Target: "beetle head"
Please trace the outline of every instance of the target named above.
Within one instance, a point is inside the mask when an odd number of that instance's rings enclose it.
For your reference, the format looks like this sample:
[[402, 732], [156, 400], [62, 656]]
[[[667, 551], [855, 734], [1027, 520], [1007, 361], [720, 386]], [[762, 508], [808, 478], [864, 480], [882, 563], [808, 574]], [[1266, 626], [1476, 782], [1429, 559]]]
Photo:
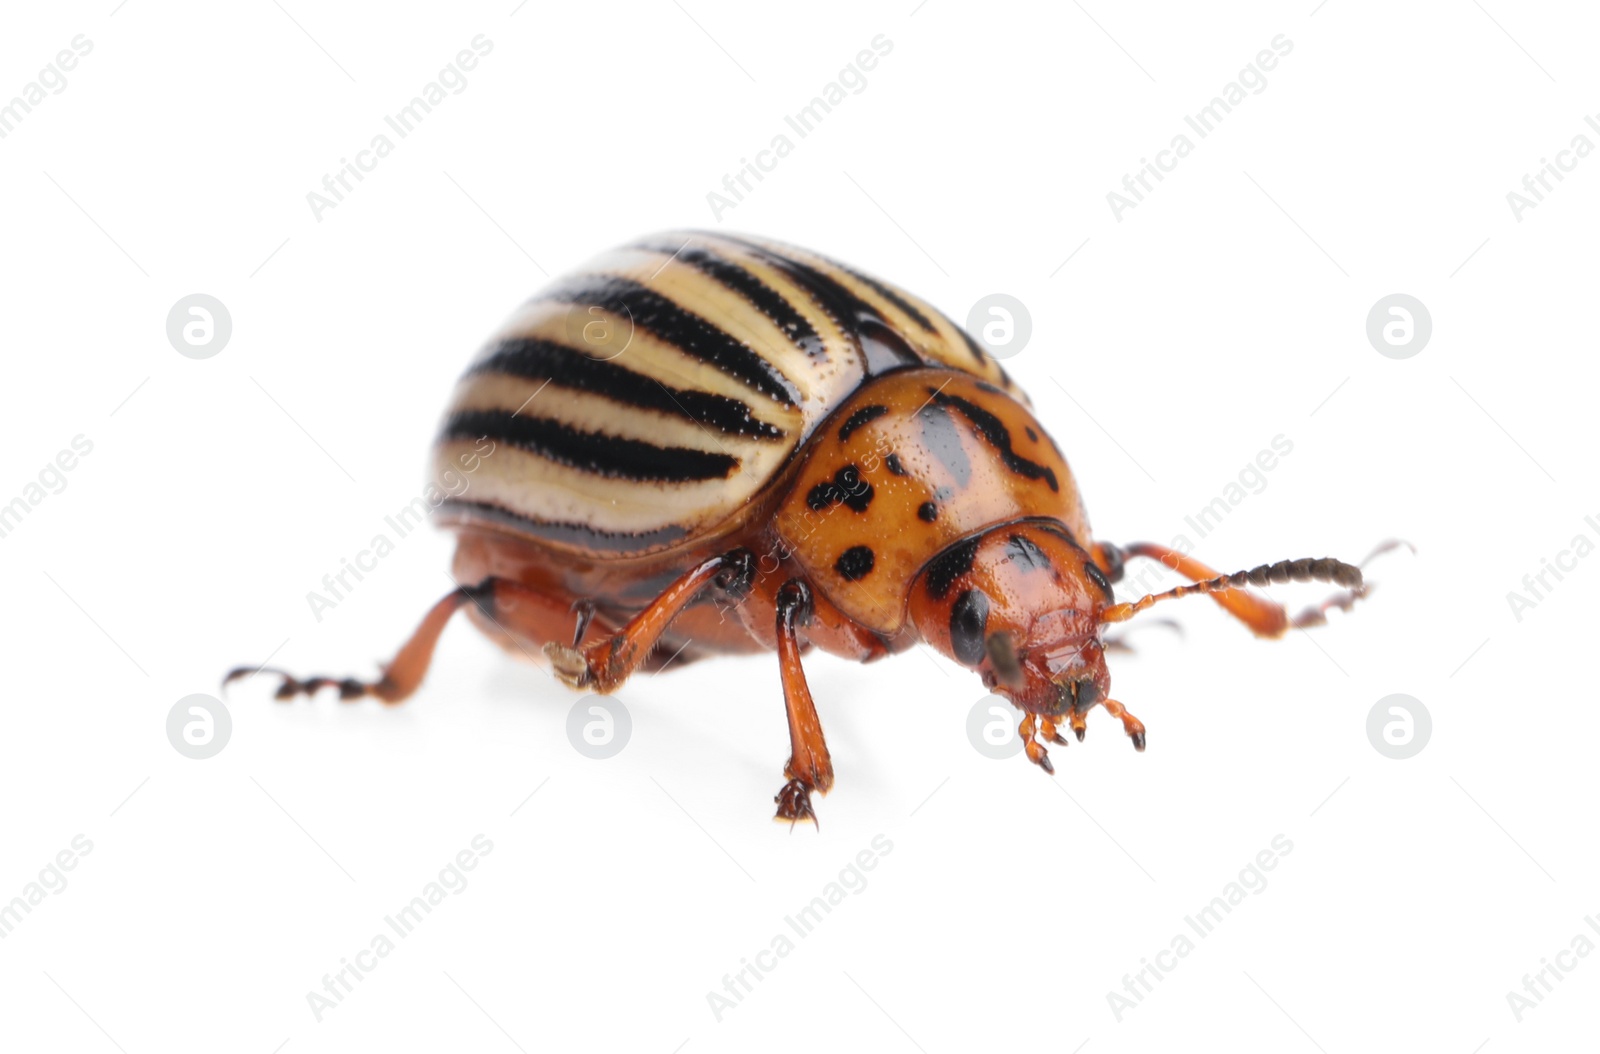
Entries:
[[912, 585], [910, 614], [924, 641], [980, 674], [986, 686], [1029, 713], [1050, 717], [1081, 714], [1107, 697], [1109, 682], [1100, 635], [1100, 613], [1112, 600], [1109, 581], [1088, 555], [1061, 526], [1049, 520], [1000, 526], [954, 544], [929, 563]]

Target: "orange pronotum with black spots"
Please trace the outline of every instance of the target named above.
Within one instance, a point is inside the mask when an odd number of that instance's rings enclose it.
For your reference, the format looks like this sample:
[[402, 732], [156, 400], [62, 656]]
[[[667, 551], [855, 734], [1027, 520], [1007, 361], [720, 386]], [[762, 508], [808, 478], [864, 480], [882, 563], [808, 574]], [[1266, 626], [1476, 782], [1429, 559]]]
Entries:
[[[556, 674], [574, 688], [611, 692], [636, 669], [729, 652], [776, 651], [791, 740], [777, 817], [815, 820], [809, 795], [832, 787], [833, 770], [800, 660], [808, 647], [868, 662], [924, 642], [979, 674], [986, 686], [1017, 704], [1028, 758], [1051, 771], [1045, 742], [1063, 743], [1062, 724], [1083, 738], [1087, 711], [1102, 705], [1143, 750], [1145, 727], [1111, 696], [1102, 630], [1164, 599], [1204, 592], [1262, 637], [1321, 621], [1329, 607], [1346, 608], [1364, 592], [1360, 570], [1332, 559], [1286, 561], [1223, 577], [1187, 555], [1156, 545], [1095, 543], [1069, 465], [1010, 378], [962, 329], [917, 297], [814, 253], [776, 243], [704, 232], [657, 235], [609, 253], [547, 287], [515, 313], [456, 386], [435, 449], [436, 486], [415, 503], [459, 535], [453, 575], [462, 586], [437, 602], [376, 681], [281, 675], [280, 699], [333, 685], [343, 697], [402, 701], [420, 685], [441, 631], [458, 609], [514, 654], [542, 648]], [[1161, 560], [1193, 584], [1120, 604], [1112, 593], [1128, 556]], [[1344, 591], [1296, 619], [1243, 587], [1295, 580], [1332, 581]]]

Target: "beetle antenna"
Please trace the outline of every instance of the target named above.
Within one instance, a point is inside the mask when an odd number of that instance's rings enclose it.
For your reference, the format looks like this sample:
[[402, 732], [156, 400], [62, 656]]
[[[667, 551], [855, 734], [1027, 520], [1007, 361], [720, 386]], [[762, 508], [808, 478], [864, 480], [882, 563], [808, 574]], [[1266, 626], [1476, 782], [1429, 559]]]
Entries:
[[1208, 595], [1242, 588], [1248, 585], [1262, 586], [1293, 581], [1323, 581], [1339, 585], [1359, 597], [1366, 589], [1360, 568], [1331, 558], [1314, 559], [1302, 558], [1274, 563], [1177, 587], [1162, 593], [1148, 595], [1134, 602], [1117, 604], [1105, 609], [1101, 616], [1101, 622], [1123, 622], [1161, 601], [1199, 594]]

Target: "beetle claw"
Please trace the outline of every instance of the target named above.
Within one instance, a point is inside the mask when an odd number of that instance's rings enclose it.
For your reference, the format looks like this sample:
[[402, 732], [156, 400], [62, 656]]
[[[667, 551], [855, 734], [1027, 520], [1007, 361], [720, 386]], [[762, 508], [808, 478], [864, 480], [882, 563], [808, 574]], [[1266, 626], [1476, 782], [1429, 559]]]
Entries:
[[810, 820], [816, 829], [820, 831], [820, 826], [810, 801], [809, 787], [798, 779], [792, 779], [780, 789], [774, 800], [778, 805], [775, 820], [789, 820], [791, 829], [795, 824], [803, 820]]
[[1049, 758], [1047, 750], [1037, 737], [1041, 734], [1048, 738], [1056, 736], [1052, 720], [1048, 718], [1042, 719], [1043, 727], [1036, 732], [1037, 721], [1034, 714], [1028, 713], [1019, 724], [1018, 733], [1024, 743], [1027, 758], [1048, 774], [1054, 775], [1054, 767]]

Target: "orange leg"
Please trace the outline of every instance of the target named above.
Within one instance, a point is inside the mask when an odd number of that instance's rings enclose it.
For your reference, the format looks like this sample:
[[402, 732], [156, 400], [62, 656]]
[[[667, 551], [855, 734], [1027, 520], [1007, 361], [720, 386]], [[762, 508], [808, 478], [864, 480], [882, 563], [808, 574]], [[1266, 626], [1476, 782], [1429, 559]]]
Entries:
[[1122, 622], [1159, 601], [1199, 593], [1209, 594], [1216, 602], [1260, 637], [1277, 638], [1288, 630], [1320, 620], [1323, 609], [1316, 608], [1292, 621], [1282, 606], [1244, 590], [1245, 585], [1314, 580], [1331, 581], [1346, 588], [1348, 592], [1332, 599], [1327, 606], [1347, 607], [1366, 593], [1359, 569], [1332, 559], [1284, 561], [1228, 576], [1221, 575], [1197, 560], [1155, 543], [1133, 543], [1122, 550], [1126, 555], [1152, 558], [1190, 579], [1194, 584], [1107, 608], [1101, 619], [1107, 622]]
[[1042, 741], [1047, 741], [1064, 747], [1068, 743], [1057, 730], [1057, 718], [1027, 713], [1019, 725], [1018, 734], [1024, 743], [1026, 754], [1029, 760], [1040, 767], [1048, 774], [1054, 775], [1054, 766]]
[[1140, 720], [1128, 712], [1122, 704], [1116, 700], [1106, 699], [1101, 704], [1107, 712], [1121, 721], [1136, 750], [1141, 752], [1145, 750], [1146, 744], [1146, 728]]
[[795, 822], [808, 819], [817, 826], [817, 819], [810, 802], [810, 791], [826, 794], [833, 785], [834, 775], [818, 714], [801, 665], [798, 629], [809, 623], [812, 613], [812, 598], [809, 588], [800, 579], [791, 579], [778, 590], [776, 609], [777, 650], [791, 742], [791, 755], [783, 769], [788, 781], [774, 799], [778, 806], [775, 819]]
[[580, 648], [551, 641], [543, 647], [555, 673], [572, 688], [590, 688], [604, 695], [616, 689], [649, 654], [675, 617], [713, 585], [735, 599], [748, 591], [754, 572], [754, 559], [748, 551], [741, 549], [707, 559], [673, 582], [647, 607], [616, 633]]
[[240, 667], [228, 672], [223, 681], [224, 687], [233, 681], [259, 673], [265, 673], [282, 678], [274, 696], [282, 701], [300, 694], [311, 695], [324, 687], [337, 687], [341, 699], [350, 700], [370, 695], [388, 703], [397, 703], [409, 697], [421, 683], [429, 667], [440, 635], [456, 611], [469, 603], [475, 604], [490, 620], [495, 620], [497, 609], [527, 606], [537, 612], [559, 616], [562, 606], [527, 587], [506, 579], [489, 578], [475, 586], [462, 586], [441, 599], [429, 610], [412, 636], [400, 649], [392, 661], [383, 667], [377, 681], [365, 682], [355, 678], [337, 678], [320, 675], [299, 679], [279, 669], [263, 667]]

